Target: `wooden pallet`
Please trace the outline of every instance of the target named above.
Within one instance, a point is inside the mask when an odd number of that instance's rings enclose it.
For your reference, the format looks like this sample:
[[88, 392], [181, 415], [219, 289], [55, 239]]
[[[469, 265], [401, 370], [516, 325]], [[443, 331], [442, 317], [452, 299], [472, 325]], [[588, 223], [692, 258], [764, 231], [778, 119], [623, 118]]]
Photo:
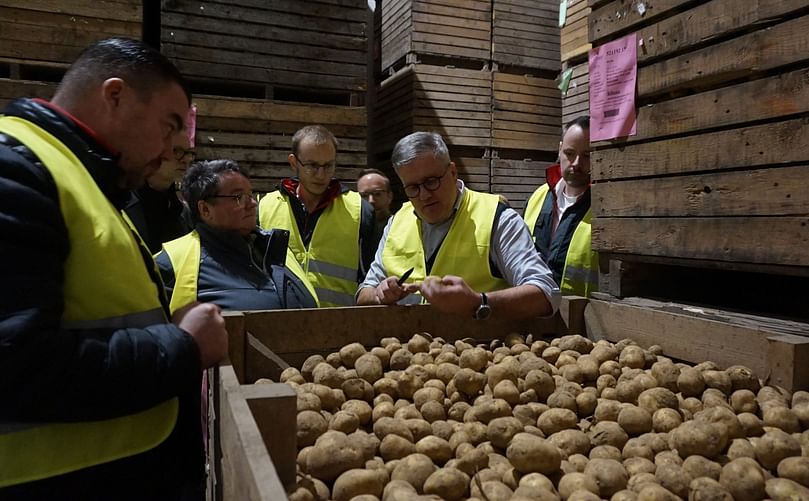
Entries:
[[561, 112], [561, 104], [560, 93], [552, 79], [535, 77], [528, 75], [515, 75], [498, 72], [493, 72], [493, 81], [492, 144], [493, 148], [557, 151], [560, 132]]
[[586, 0], [567, 0], [567, 16], [565, 24], [561, 29], [560, 36], [561, 44], [560, 51], [561, 61], [571, 63], [576, 63], [582, 61], [586, 61], [588, 52], [592, 46], [588, 40], [588, 18], [591, 10]]
[[427, 55], [440, 56], [455, 59], [467, 59], [479, 61], [489, 61], [491, 56], [492, 12], [492, 0], [385, 0], [382, 4], [381, 51], [381, 65], [383, 72], [400, 67], [409, 55]]
[[213, 97], [199, 97], [194, 99], [198, 107], [197, 132], [196, 136], [198, 159], [230, 158], [249, 169], [254, 190], [261, 192], [271, 191], [282, 178], [293, 175], [286, 158], [291, 151], [291, 137], [302, 126], [313, 124], [322, 124], [334, 133], [340, 144], [338, 151], [336, 177], [353, 185], [360, 170], [367, 165], [366, 144], [366, 112], [364, 107], [348, 107]]
[[566, 124], [578, 116], [589, 115], [589, 65], [586, 61], [577, 65], [573, 66], [573, 74], [567, 92], [562, 98], [562, 123]]
[[0, 78], [0, 112], [10, 102], [18, 98], [25, 97], [36, 97], [46, 99], [51, 98], [56, 89], [56, 84], [44, 82], [24, 81], [10, 79]]
[[619, 18], [607, 15], [620, 2], [611, 2], [591, 14], [591, 38], [599, 42], [632, 30], [645, 42], [639, 50], [637, 135], [621, 141], [597, 143], [592, 158], [593, 196], [593, 246], [601, 252], [677, 260], [678, 265], [707, 266], [805, 277], [809, 265], [809, 193], [805, 188], [809, 163], [809, 46], [805, 35], [809, 26], [809, 8], [805, 1], [753, 2], [714, 0], [706, 2], [646, 2], [650, 8], [644, 17], [630, 12]]
[[415, 64], [404, 68], [383, 82], [377, 92], [377, 106], [374, 112], [377, 120], [374, 134], [372, 152], [390, 151], [398, 140], [413, 132], [423, 130], [436, 132], [442, 135], [452, 151], [453, 147], [469, 147], [484, 148], [490, 146], [491, 136], [492, 76], [490, 71], [462, 69]]
[[196, 85], [216, 88], [218, 94], [292, 100], [297, 92], [304, 96], [303, 100], [332, 103], [338, 98], [351, 100], [354, 94], [363, 94], [366, 90], [368, 55], [366, 32], [368, 17], [367, 2], [360, 0], [315, 0], [304, 2], [296, 0], [279, 0], [267, 3], [253, 0], [192, 2], [188, 0], [176, 0], [162, 3], [161, 49]]
[[82, 50], [96, 41], [115, 36], [121, 36], [139, 39], [141, 35], [142, 15], [142, 2], [138, 0], [79, 0], [71, 2], [57, 2], [45, 0], [22, 1], [0, 0], [0, 61], [13, 64], [32, 65], [46, 65], [63, 69], [73, 62]]
[[535, 190], [546, 181], [545, 171], [552, 162], [527, 159], [516, 160], [511, 159], [493, 158], [492, 163], [492, 193], [500, 194], [506, 197], [513, 208], [522, 214], [528, 199]]
[[560, 30], [558, 25], [559, 5], [558, 0], [492, 0], [493, 17], [492, 22], [492, 60], [502, 66], [511, 66], [552, 71], [558, 71], [560, 67]]

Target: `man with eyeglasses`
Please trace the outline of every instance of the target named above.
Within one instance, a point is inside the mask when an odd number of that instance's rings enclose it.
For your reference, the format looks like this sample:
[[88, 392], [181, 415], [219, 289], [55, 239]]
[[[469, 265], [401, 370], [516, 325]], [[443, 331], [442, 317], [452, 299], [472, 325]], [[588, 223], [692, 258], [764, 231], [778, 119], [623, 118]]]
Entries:
[[590, 116], [582, 116], [571, 121], [565, 126], [559, 148], [559, 162], [546, 170], [547, 183], [540, 186], [530, 198], [526, 206], [524, 217], [534, 239], [536, 248], [548, 263], [563, 294], [586, 296], [598, 290], [598, 255], [591, 247], [590, 144]]
[[259, 205], [259, 225], [265, 229], [281, 228], [290, 231], [289, 245], [317, 293], [321, 306], [348, 306], [354, 304], [354, 293], [358, 284], [362, 281], [373, 258], [378, 239], [375, 235], [375, 223], [373, 207], [356, 192], [350, 191], [333, 177], [336, 168], [337, 140], [329, 130], [320, 125], [311, 125], [298, 130], [292, 138], [292, 150], [287, 159], [296, 177], [284, 179], [275, 191], [261, 198]]
[[440, 135], [429, 132], [416, 132], [399, 141], [392, 152], [392, 164], [403, 184], [405, 193], [410, 200], [390, 220], [385, 229], [373, 263], [357, 294], [357, 303], [361, 305], [428, 302], [440, 311], [471, 316], [482, 321], [492, 315], [501, 318], [523, 318], [550, 315], [558, 308], [559, 291], [547, 266], [536, 251], [526, 226], [518, 214], [504, 203], [498, 195], [476, 192], [465, 187]]
[[189, 220], [187, 207], [179, 195], [178, 185], [195, 157], [194, 147], [195, 137], [196, 107], [192, 105], [188, 112], [186, 133], [175, 136], [173, 143], [173, 155], [171, 159], [163, 160], [159, 169], [146, 178], [146, 184], [134, 192], [131, 200], [124, 209], [149, 249], [154, 254], [160, 251], [163, 243], [173, 240], [188, 233], [192, 229]]

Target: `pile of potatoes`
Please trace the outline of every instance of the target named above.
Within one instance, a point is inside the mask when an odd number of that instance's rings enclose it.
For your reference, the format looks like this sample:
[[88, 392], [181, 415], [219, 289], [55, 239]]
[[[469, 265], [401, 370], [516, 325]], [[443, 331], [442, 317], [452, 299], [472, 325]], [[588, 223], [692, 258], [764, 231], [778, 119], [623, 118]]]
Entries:
[[790, 393], [773, 386], [763, 386], [748, 368], [736, 366], [721, 370], [709, 361], [692, 367], [666, 358], [656, 346], [645, 349], [628, 340], [612, 343], [571, 336], [539, 341], [514, 334], [485, 346], [468, 339], [451, 343], [422, 332], [405, 341], [388, 337], [370, 351], [355, 342], [325, 357], [312, 355], [300, 369], [288, 368], [280, 377], [297, 391], [298, 485], [289, 495], [291, 500], [388, 501], [430, 499], [490, 501], [511, 500], [738, 500], [809, 500], [809, 392]]

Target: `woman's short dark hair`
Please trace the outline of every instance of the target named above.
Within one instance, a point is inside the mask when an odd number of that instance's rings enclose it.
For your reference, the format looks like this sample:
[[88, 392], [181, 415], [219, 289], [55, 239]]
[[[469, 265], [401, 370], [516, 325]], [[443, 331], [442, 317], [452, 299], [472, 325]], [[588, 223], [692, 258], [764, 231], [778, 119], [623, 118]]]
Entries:
[[230, 172], [235, 172], [247, 177], [246, 172], [241, 168], [237, 162], [227, 159], [210, 160], [193, 163], [184, 176], [182, 182], [182, 192], [184, 200], [187, 202], [193, 220], [196, 222], [200, 220], [197, 204], [199, 200], [206, 200], [217, 194], [219, 186], [219, 178], [220, 174]]

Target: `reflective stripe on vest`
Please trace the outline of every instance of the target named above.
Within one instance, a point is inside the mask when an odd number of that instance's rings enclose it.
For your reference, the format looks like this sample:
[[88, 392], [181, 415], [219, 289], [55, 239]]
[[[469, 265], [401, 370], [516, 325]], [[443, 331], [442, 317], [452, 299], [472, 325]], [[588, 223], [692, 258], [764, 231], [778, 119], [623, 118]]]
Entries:
[[[108, 200], [76, 156], [56, 138], [36, 125], [16, 117], [0, 117], [0, 131], [14, 137], [29, 148], [49, 171], [56, 185], [60, 207], [67, 229], [70, 250], [64, 266], [65, 277], [63, 286], [64, 310], [62, 317], [62, 328], [81, 326], [114, 328], [121, 327], [136, 327], [165, 322], [159, 298], [162, 287], [152, 281], [146, 267], [155, 263], [146, 263], [133, 231], [121, 214]], [[169, 436], [177, 420], [178, 400], [174, 398], [141, 412], [116, 418], [89, 422], [67, 423], [8, 423], [0, 428], [0, 487], [47, 478], [141, 453], [157, 446]]]
[[[565, 264], [560, 285], [562, 295], [577, 295], [587, 297], [593, 292], [598, 291], [598, 254], [592, 250], [591, 241], [591, 208], [586, 213], [575, 229], [565, 259]], [[536, 238], [534, 231], [542, 207], [549, 192], [548, 184], [543, 184], [533, 194], [526, 205], [524, 218], [533, 238]]]
[[[178, 309], [197, 300], [199, 269], [201, 258], [201, 244], [198, 232], [194, 230], [188, 234], [163, 244], [163, 249], [166, 253], [174, 271], [175, 283], [170, 302], [170, 307], [172, 314]], [[295, 259], [290, 249], [287, 247], [285, 266], [303, 283], [318, 305], [318, 297], [314, 289], [307, 279], [302, 269]]]
[[[500, 196], [477, 192], [465, 187], [463, 198], [446, 236], [439, 249], [430, 274], [435, 276], [456, 275], [462, 277], [471, 288], [479, 292], [488, 292], [507, 288], [508, 284], [504, 279], [493, 277], [490, 267], [490, 248], [494, 221]], [[400, 276], [412, 266], [414, 270], [407, 282], [418, 282], [424, 280], [426, 273], [426, 263], [421, 236], [421, 224], [414, 212], [412, 203], [408, 202], [394, 215], [382, 255], [383, 266], [388, 276]]]
[[308, 282], [313, 286], [321, 305], [328, 307], [353, 305], [356, 291], [360, 257], [359, 240], [361, 209], [362, 200], [358, 193], [351, 191], [343, 193], [330, 204], [319, 217], [308, 247], [305, 247], [290, 204], [290, 198], [275, 190], [260, 199], [259, 206], [259, 218], [260, 226], [265, 229], [280, 228], [290, 231], [289, 246], [300, 265], [307, 274]]

